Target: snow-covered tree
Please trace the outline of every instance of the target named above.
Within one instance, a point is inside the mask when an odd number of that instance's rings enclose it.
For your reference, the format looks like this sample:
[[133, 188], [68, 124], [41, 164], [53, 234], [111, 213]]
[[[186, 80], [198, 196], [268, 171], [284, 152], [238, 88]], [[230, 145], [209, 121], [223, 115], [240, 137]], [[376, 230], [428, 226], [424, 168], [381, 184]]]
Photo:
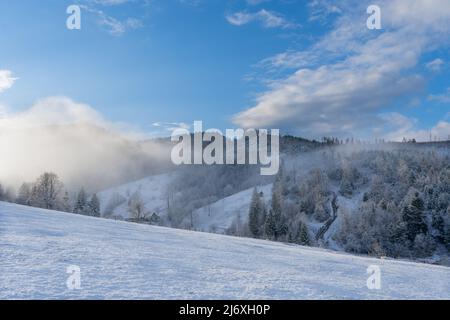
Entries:
[[268, 213], [266, 219], [264, 227], [265, 234], [267, 238], [272, 240], [276, 240], [277, 228], [276, 222], [273, 210], [271, 208]]
[[53, 210], [60, 210], [63, 206], [63, 199], [62, 201], [63, 193], [63, 185], [56, 174], [52, 173], [43, 173], [37, 180], [34, 184], [32, 188], [31, 195], [31, 205], [37, 207]]
[[95, 193], [91, 198], [88, 204], [89, 212], [90, 215], [96, 217], [100, 217], [100, 203], [99, 199]]
[[257, 192], [256, 187], [254, 189], [251, 200], [249, 213], [249, 217], [248, 226], [252, 236], [258, 238], [264, 234], [264, 226], [266, 218], [265, 206], [264, 201], [262, 198], [262, 194]]
[[18, 191], [18, 195], [16, 201], [18, 204], [30, 206], [31, 204], [32, 198], [31, 200], [32, 194], [32, 188], [30, 184], [28, 183], [23, 183], [20, 187]]
[[414, 192], [414, 197], [411, 202], [411, 203], [406, 205], [403, 209], [403, 219], [406, 224], [406, 230], [407, 236], [410, 241], [414, 241], [417, 235], [421, 234], [425, 234], [429, 231], [427, 225], [425, 221], [424, 210], [424, 203], [420, 196], [418, 192]]
[[77, 195], [73, 211], [74, 213], [84, 215], [88, 215], [89, 211], [87, 194], [86, 193], [84, 188], [81, 188]]
[[0, 201], [2, 201], [6, 200], [6, 195], [4, 190], [2, 184], [0, 184]]
[[426, 257], [431, 256], [436, 249], [436, 244], [434, 240], [431, 236], [421, 233], [415, 236], [413, 247], [414, 251], [414, 255], [418, 257]]
[[0, 184], [0, 201], [3, 201], [10, 202], [14, 201], [15, 196], [14, 195], [13, 191], [10, 189], [6, 188]]
[[133, 193], [128, 201], [128, 213], [129, 211], [131, 217], [136, 220], [139, 221], [145, 218], [147, 213], [146, 210], [145, 204], [139, 191], [135, 191], [137, 192]]
[[301, 245], [308, 246], [310, 245], [310, 239], [308, 230], [307, 226], [304, 222], [300, 221], [298, 227], [297, 232], [295, 237], [294, 242]]

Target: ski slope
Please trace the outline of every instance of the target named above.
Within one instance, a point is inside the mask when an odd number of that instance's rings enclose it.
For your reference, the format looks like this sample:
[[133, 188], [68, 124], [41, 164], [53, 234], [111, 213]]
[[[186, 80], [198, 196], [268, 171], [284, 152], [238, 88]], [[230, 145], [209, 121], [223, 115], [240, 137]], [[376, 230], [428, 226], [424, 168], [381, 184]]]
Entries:
[[[185, 231], [49, 211], [10, 204], [0, 203], [0, 299], [341, 299], [450, 299], [450, 268], [402, 261], [382, 260], [336, 253], [324, 250], [243, 238], [237, 238], [214, 234]], [[378, 265], [381, 269], [381, 290], [369, 290], [366, 285], [367, 277], [366, 270], [369, 265]], [[81, 290], [69, 290], [65, 284], [69, 275], [66, 271], [72, 264], [80, 267]]]

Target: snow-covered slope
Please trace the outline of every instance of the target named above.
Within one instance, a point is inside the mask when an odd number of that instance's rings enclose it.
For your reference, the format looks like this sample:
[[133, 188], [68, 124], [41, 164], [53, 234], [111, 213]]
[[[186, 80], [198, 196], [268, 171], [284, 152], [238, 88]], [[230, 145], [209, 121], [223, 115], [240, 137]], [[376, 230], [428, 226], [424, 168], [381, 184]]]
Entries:
[[103, 215], [107, 214], [108, 205], [111, 203], [112, 198], [119, 198], [123, 201], [120, 201], [121, 204], [114, 208], [112, 215], [126, 219], [129, 215], [127, 205], [128, 200], [135, 192], [139, 192], [145, 204], [146, 209], [150, 213], [154, 212], [161, 216], [165, 215], [167, 212], [167, 188], [176, 173], [167, 173], [169, 174], [164, 174], [152, 176], [103, 191], [98, 194], [101, 204], [101, 211]]
[[[216, 233], [224, 233], [230, 226], [235, 218], [240, 216], [243, 222], [248, 221], [248, 216], [251, 199], [254, 188], [253, 187], [220, 200], [210, 205], [201, 208], [193, 212], [192, 219], [194, 229], [208, 232], [213, 231]], [[267, 203], [271, 196], [272, 184], [263, 186], [257, 188], [258, 192], [263, 192], [265, 202]]]
[[[389, 298], [450, 299], [450, 268], [399, 261], [381, 260], [334, 253], [328, 251], [257, 240], [229, 237], [221, 235], [178, 230], [54, 212], [4, 203], [0, 203], [0, 299], [57, 299], [215, 299], [306, 299], [335, 298], [356, 299], [363, 298], [385, 299]], [[382, 290], [369, 290], [366, 285], [367, 276], [366, 270], [369, 265], [380, 265]], [[66, 287], [67, 267], [73, 265], [79, 266], [81, 270], [81, 290], [70, 290]]]

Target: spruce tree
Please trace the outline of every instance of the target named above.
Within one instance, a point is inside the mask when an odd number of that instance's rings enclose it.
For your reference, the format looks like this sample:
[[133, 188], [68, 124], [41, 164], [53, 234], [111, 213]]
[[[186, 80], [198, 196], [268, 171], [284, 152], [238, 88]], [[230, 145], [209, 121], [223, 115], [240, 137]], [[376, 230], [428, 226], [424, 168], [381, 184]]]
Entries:
[[70, 204], [70, 199], [69, 194], [66, 190], [62, 199], [62, 205], [61, 210], [65, 212], [70, 212], [71, 207]]
[[274, 231], [271, 235], [271, 239], [278, 240], [288, 234], [288, 227], [286, 219], [283, 214], [283, 178], [282, 171], [280, 170], [273, 185], [272, 189], [272, 193], [271, 210], [269, 214], [271, 226], [268, 227]]
[[266, 221], [265, 224], [265, 234], [267, 238], [271, 240], [275, 240], [276, 238], [276, 224], [274, 216], [273, 210], [269, 210], [269, 212], [267, 215]]
[[310, 240], [307, 226], [306, 225], [306, 224], [301, 221], [300, 220], [295, 240], [295, 242], [301, 245], [308, 246], [310, 245]]
[[96, 217], [100, 217], [100, 202], [96, 194], [94, 194], [91, 199], [88, 205], [89, 207], [89, 214], [92, 216]]
[[6, 200], [6, 193], [3, 188], [1, 184], [0, 185], [0, 201], [2, 201]]
[[79, 214], [86, 215], [88, 210], [87, 201], [87, 196], [85, 191], [84, 188], [81, 188], [77, 196], [76, 202], [75, 203], [73, 212], [77, 214]]
[[416, 193], [415, 196], [410, 205], [407, 205], [403, 210], [403, 219], [406, 223], [406, 230], [407, 236], [410, 241], [414, 241], [415, 237], [419, 234], [426, 234], [428, 230], [427, 224], [425, 223], [424, 208], [424, 201], [420, 198], [418, 193]]
[[256, 238], [260, 236], [260, 221], [259, 221], [261, 205], [260, 207], [260, 197], [258, 193], [256, 188], [254, 188], [254, 189], [251, 200], [249, 214], [249, 219], [248, 223], [249, 229], [252, 235]]

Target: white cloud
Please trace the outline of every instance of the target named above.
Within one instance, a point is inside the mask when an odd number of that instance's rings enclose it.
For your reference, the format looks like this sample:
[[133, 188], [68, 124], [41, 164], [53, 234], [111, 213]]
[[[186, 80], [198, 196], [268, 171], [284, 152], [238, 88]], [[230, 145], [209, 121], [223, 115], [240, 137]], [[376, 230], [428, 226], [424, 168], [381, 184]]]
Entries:
[[438, 123], [428, 130], [422, 129], [417, 129], [418, 120], [414, 118], [409, 118], [396, 112], [379, 115], [385, 120], [385, 126], [384, 131], [388, 131], [378, 136], [390, 141], [401, 141], [405, 139], [409, 140], [414, 139], [419, 142], [438, 140], [447, 140], [450, 136], [450, 122], [443, 120], [439, 121]]
[[431, 61], [426, 64], [426, 68], [431, 71], [436, 72], [440, 72], [444, 64], [444, 62], [442, 59], [438, 58]]
[[[266, 60], [263, 64], [275, 69], [282, 67], [297, 68], [295, 72], [283, 79], [272, 81], [265, 92], [259, 95], [253, 107], [236, 115], [233, 122], [244, 127], [276, 127], [294, 130], [300, 134], [311, 137], [331, 134], [340, 136], [365, 132], [371, 127], [383, 125], [383, 118], [378, 117], [395, 99], [420, 91], [425, 81], [414, 71], [424, 51], [449, 43], [449, 29], [443, 27], [450, 17], [450, 2], [438, 0], [431, 5], [428, 1], [417, 0], [406, 2], [397, 0], [380, 2], [383, 19], [383, 31], [372, 31], [367, 29], [365, 24], [367, 3], [356, 1], [347, 4], [347, 8], [336, 21], [335, 28], [310, 48], [304, 51], [291, 51]], [[439, 10], [433, 7], [440, 4]]]
[[450, 86], [445, 93], [441, 94], [433, 95], [429, 95], [428, 98], [429, 101], [435, 101], [439, 103], [448, 104], [450, 104]]
[[152, 126], [158, 130], [152, 133], [157, 136], [166, 136], [170, 135], [170, 133], [177, 129], [185, 129], [189, 130], [191, 127], [191, 125], [187, 123], [183, 122], [154, 122], [156, 123], [152, 123]]
[[129, 18], [124, 21], [120, 21], [110, 16], [104, 14], [100, 14], [99, 19], [99, 24], [107, 28], [110, 34], [115, 36], [119, 36], [125, 33], [126, 31], [140, 28], [143, 24], [140, 20], [133, 18]]
[[95, 16], [99, 25], [107, 30], [110, 35], [116, 36], [120, 36], [128, 31], [138, 29], [143, 27], [145, 25], [141, 19], [134, 17], [129, 17], [125, 19], [120, 20], [109, 14], [102, 9], [97, 8], [100, 5], [105, 6], [115, 6], [122, 5], [128, 3], [135, 2], [130, 0], [87, 0], [85, 4], [81, 6], [85, 11]]
[[281, 15], [281, 14], [263, 9], [254, 13], [246, 12], [238, 12], [225, 16], [228, 22], [233, 25], [240, 26], [245, 25], [251, 22], [257, 21], [261, 23], [264, 27], [269, 28], [281, 28], [285, 29], [298, 27], [298, 25], [290, 22]]
[[12, 87], [14, 83], [17, 79], [12, 76], [12, 72], [8, 70], [0, 70], [0, 93]]
[[318, 20], [324, 22], [330, 15], [334, 14], [338, 14], [342, 13], [343, 10], [339, 7], [343, 5], [342, 3], [331, 2], [324, 0], [313, 0], [308, 3], [310, 8], [311, 12], [309, 20], [312, 21]]
[[0, 182], [16, 187], [25, 181], [31, 181], [45, 171], [52, 171], [58, 174], [69, 187], [76, 188], [83, 186], [93, 189], [100, 188], [123, 182], [123, 178], [141, 174], [152, 163], [157, 163], [163, 159], [169, 159], [169, 151], [165, 151], [159, 144], [149, 141], [144, 146], [136, 143], [144, 136], [132, 131], [123, 131], [124, 125], [107, 121], [95, 110], [87, 104], [78, 103], [66, 97], [51, 97], [40, 100], [27, 110], [17, 113], [4, 113], [0, 118], [0, 150], [8, 150], [2, 153], [0, 172]]

